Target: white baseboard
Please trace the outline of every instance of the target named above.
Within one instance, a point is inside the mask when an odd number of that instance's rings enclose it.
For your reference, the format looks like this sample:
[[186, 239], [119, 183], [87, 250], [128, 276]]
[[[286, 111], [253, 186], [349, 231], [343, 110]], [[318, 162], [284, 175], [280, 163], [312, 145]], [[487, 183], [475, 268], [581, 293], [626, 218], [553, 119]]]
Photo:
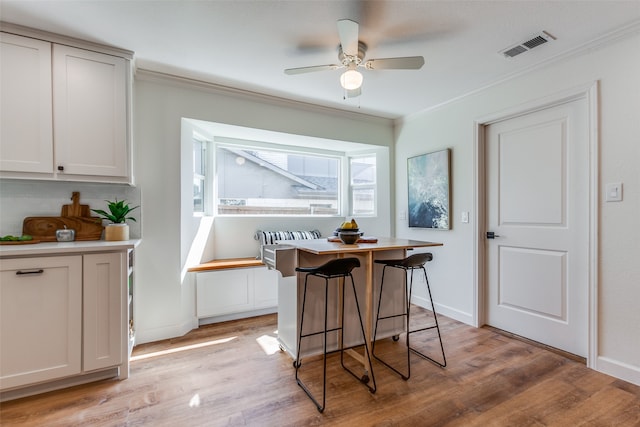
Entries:
[[94, 372], [46, 382], [42, 383], [13, 389], [0, 392], [0, 402], [2, 402], [34, 395], [79, 385], [111, 378], [116, 378], [119, 374], [118, 368], [114, 367], [102, 371]]
[[179, 337], [198, 327], [198, 322], [194, 315], [193, 318], [180, 324], [145, 330], [137, 327], [136, 332], [136, 345], [141, 344], [158, 341], [171, 338]]
[[277, 313], [277, 307], [271, 307], [267, 308], [259, 309], [253, 311], [236, 313], [226, 315], [216, 316], [204, 318], [199, 319], [199, 326], [227, 321], [234, 320], [251, 317], [259, 316], [267, 314]]
[[[471, 326], [475, 326], [472, 315], [445, 305], [435, 303], [436, 313], [443, 315]], [[413, 296], [411, 302], [430, 311], [431, 307], [430, 302], [426, 298]]]
[[596, 360], [595, 370], [628, 382], [640, 386], [640, 367], [631, 365], [605, 357], [599, 356]]
[[197, 328], [202, 325], [256, 316], [273, 313], [277, 313], [277, 307], [270, 307], [268, 308], [254, 310], [250, 312], [236, 313], [206, 318], [198, 319], [195, 316], [190, 320], [178, 325], [174, 325], [148, 330], [136, 329], [136, 345], [146, 343], [183, 336], [190, 331]]

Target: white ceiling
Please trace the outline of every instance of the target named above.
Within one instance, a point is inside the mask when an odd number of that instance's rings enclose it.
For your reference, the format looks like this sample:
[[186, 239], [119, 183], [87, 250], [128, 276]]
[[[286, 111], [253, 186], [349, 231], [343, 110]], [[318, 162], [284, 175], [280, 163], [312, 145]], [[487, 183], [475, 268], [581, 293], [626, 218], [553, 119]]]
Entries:
[[[309, 0], [280, 1], [274, 0], [120, 0], [48, 0], [0, 0], [0, 18], [4, 21], [135, 51], [137, 68], [170, 73], [270, 95], [390, 118], [395, 118], [433, 107], [576, 51], [640, 28], [640, 0], [472, 1], [447, 1], [371, 0], [367, 1]], [[346, 18], [360, 22], [360, 40], [369, 45], [366, 59], [423, 55], [426, 65], [419, 71], [385, 70], [364, 70], [363, 95], [345, 101], [339, 82], [340, 70], [288, 76], [282, 72], [286, 68], [336, 63], [338, 40], [336, 21]], [[506, 59], [497, 52], [527, 39], [543, 29], [558, 39], [511, 59]]]

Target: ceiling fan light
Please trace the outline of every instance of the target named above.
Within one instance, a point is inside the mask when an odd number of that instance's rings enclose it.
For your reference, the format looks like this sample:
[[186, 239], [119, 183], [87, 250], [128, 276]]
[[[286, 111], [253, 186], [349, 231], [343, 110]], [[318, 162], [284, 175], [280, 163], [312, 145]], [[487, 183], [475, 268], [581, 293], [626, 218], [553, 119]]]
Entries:
[[363, 79], [363, 75], [359, 72], [355, 70], [351, 69], [343, 73], [340, 78], [340, 82], [342, 87], [347, 90], [351, 90], [358, 89], [362, 85]]

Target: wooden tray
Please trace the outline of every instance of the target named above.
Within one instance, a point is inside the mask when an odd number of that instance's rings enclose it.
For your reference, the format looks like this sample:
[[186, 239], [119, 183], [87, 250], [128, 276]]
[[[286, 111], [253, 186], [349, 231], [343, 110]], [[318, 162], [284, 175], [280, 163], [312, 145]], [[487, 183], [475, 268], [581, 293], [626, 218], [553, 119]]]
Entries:
[[34, 240], [39, 240], [45, 242], [56, 241], [56, 230], [66, 228], [75, 230], [75, 240], [83, 241], [90, 240], [100, 240], [102, 235], [103, 227], [101, 217], [26, 217], [23, 222], [23, 227], [22, 234], [27, 234], [32, 236]]
[[31, 239], [33, 240], [25, 241], [0, 241], [0, 245], [18, 245], [31, 244], [40, 243], [40, 240]]
[[[374, 237], [360, 237], [356, 242], [355, 244], [362, 243], [377, 243], [378, 239]], [[326, 239], [329, 241], [327, 242], [341, 243], [343, 243], [342, 242], [339, 237], [330, 237]]]

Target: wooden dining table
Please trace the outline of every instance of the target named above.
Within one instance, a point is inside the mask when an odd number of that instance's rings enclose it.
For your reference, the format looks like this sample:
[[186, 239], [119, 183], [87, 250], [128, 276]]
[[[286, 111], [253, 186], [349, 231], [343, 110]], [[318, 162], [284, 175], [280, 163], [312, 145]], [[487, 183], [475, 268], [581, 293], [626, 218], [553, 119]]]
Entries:
[[[283, 286], [279, 290], [278, 331], [281, 347], [296, 357], [296, 342], [298, 330], [304, 275], [295, 275], [295, 267], [317, 266], [334, 258], [345, 257], [357, 257], [362, 267], [354, 269], [353, 274], [356, 285], [360, 290], [358, 298], [364, 307], [362, 315], [365, 328], [365, 337], [370, 352], [373, 335], [374, 312], [376, 291], [379, 287], [381, 268], [375, 269], [375, 259], [399, 259], [407, 256], [409, 250], [441, 246], [443, 243], [386, 237], [381, 238], [367, 238], [366, 241], [377, 240], [371, 243], [344, 244], [326, 239], [292, 240], [282, 241], [283, 247], [290, 250], [289, 255], [280, 257], [285, 261], [276, 262], [276, 268], [285, 276], [294, 277], [295, 288]], [[364, 364], [367, 371], [371, 370], [366, 358], [355, 355], [356, 359]], [[320, 297], [311, 299], [312, 303], [316, 301], [321, 304]], [[364, 292], [364, 302], [360, 293]], [[401, 281], [403, 276], [396, 276]]]

